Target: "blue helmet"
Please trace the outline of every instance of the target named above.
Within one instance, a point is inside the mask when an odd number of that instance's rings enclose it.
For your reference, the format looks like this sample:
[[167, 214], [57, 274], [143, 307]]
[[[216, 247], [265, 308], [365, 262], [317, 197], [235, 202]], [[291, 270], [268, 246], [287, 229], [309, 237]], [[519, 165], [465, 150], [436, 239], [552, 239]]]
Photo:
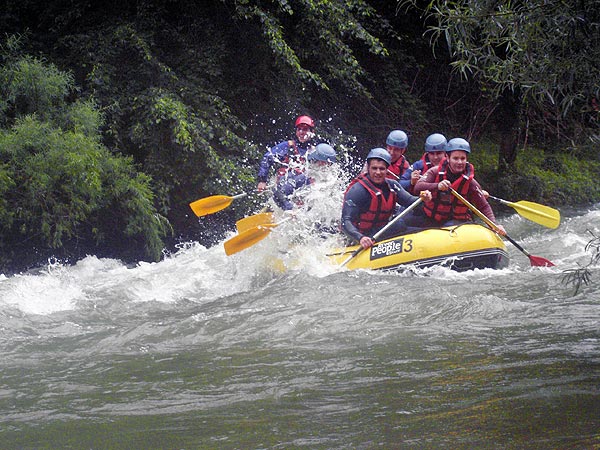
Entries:
[[400, 148], [407, 148], [408, 144], [408, 136], [404, 131], [400, 130], [394, 130], [389, 133], [386, 140], [386, 144], [392, 146]]
[[325, 143], [321, 143], [317, 145], [315, 150], [309, 153], [307, 157], [309, 161], [322, 161], [332, 163], [336, 162], [336, 153], [332, 146]]
[[388, 167], [391, 163], [391, 156], [388, 151], [382, 148], [374, 148], [368, 153], [367, 158], [366, 157], [367, 162], [371, 159], [379, 159], [384, 161], [387, 165]]
[[470, 144], [465, 139], [461, 138], [454, 138], [449, 141], [448, 140], [446, 151], [447, 152], [449, 153], [455, 150], [461, 150], [467, 152], [465, 153], [470, 153], [471, 149], [470, 148]]
[[425, 144], [425, 152], [431, 152], [446, 151], [447, 141], [444, 135], [438, 133], [434, 133], [427, 137]]

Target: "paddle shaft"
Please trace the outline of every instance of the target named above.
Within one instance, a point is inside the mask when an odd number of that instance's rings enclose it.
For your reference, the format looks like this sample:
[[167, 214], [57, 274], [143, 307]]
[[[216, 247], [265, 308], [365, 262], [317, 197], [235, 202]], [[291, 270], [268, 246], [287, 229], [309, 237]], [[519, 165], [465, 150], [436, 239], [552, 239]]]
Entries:
[[[248, 191], [233, 196], [221, 195], [216, 195], [203, 198], [190, 203], [189, 206], [197, 217], [213, 214], [226, 208], [235, 200], [249, 195]], [[266, 192], [266, 188], [264, 191], [257, 192], [260, 193]], [[273, 187], [270, 185], [266, 187]]]
[[[391, 221], [375, 234], [372, 239], [376, 240], [401, 218], [421, 203], [422, 200], [419, 196], [419, 198], [399, 214]], [[346, 260], [342, 262], [341, 267], [343, 267], [363, 250], [362, 246], [358, 246], [360, 247], [352, 253]]]
[[[474, 213], [490, 227], [494, 231], [498, 234], [498, 227], [488, 218], [472, 204], [461, 195], [457, 192], [454, 189], [450, 188], [451, 193], [462, 202]], [[504, 234], [504, 237], [510, 242], [519, 250], [529, 258], [532, 265], [554, 266], [554, 264], [548, 260], [545, 260], [544, 258], [533, 256], [507, 234]]]
[[508, 206], [512, 206], [513, 203], [497, 197], [490, 195], [489, 194], [489, 198], [491, 198], [497, 201], [498, 201], [503, 204]]
[[460, 194], [452, 188], [449, 188], [452, 194], [470, 209], [474, 213], [482, 220], [494, 231], [498, 231], [497, 225], [493, 222], [473, 205]]

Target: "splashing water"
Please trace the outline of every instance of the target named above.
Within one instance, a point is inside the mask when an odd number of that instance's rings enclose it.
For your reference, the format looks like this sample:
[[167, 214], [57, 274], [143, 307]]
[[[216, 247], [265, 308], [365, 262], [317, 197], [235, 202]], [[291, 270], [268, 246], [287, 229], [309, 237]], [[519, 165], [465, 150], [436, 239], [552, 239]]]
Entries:
[[501, 222], [524, 247], [556, 262], [555, 268], [530, 267], [527, 258], [510, 246], [511, 266], [502, 270], [476, 270], [459, 273], [441, 267], [392, 273], [362, 270], [348, 271], [329, 264], [324, 255], [340, 238], [314, 226], [338, 221], [346, 179], [315, 172], [316, 184], [304, 193], [295, 218], [274, 229], [262, 242], [228, 258], [221, 243], [210, 248], [188, 242], [160, 262], [128, 266], [118, 261], [88, 256], [72, 266], [55, 262], [39, 271], [0, 278], [0, 351], [2, 355], [0, 398], [0, 448], [11, 448], [412, 448], [596, 448], [600, 443], [597, 409], [600, 378], [600, 269], [590, 267], [592, 283], [573, 296], [573, 287], [562, 284], [562, 270], [589, 262], [587, 228], [598, 234], [599, 207], [567, 216], [558, 230], [543, 230], [515, 215], [503, 217]]

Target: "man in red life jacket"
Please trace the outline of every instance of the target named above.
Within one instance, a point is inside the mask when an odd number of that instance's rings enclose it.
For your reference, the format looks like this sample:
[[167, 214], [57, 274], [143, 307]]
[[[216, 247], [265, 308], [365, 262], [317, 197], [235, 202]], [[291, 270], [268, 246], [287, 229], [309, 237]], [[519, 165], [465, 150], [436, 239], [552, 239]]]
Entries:
[[388, 135], [386, 139], [386, 149], [389, 153], [391, 157], [391, 162], [388, 168], [389, 173], [385, 176], [388, 178], [399, 180], [407, 169], [411, 166], [405, 156], [408, 144], [408, 136], [403, 130], [393, 130]]
[[[391, 157], [387, 150], [380, 148], [375, 148], [370, 151], [367, 157], [367, 170], [352, 181], [345, 192], [342, 213], [342, 231], [353, 240], [358, 242], [364, 248], [368, 248], [375, 243], [372, 236], [385, 226], [393, 215], [397, 212], [397, 204], [406, 207], [418, 199], [406, 192], [396, 180], [386, 178], [387, 171], [391, 163]], [[381, 239], [405, 233], [407, 229], [404, 218], [399, 220], [385, 232]], [[425, 190], [420, 194], [425, 201], [431, 200], [431, 193]]]
[[464, 138], [454, 138], [447, 142], [447, 159], [443, 160], [439, 165], [428, 170], [415, 185], [414, 192], [418, 193], [426, 190], [431, 191], [433, 197], [431, 201], [426, 202], [423, 210], [425, 214], [423, 225], [433, 227], [450, 226], [473, 221], [473, 217], [469, 208], [465, 205], [449, 191], [450, 186], [471, 203], [496, 225], [501, 234], [505, 234], [504, 228], [496, 223], [496, 219], [492, 209], [482, 192], [481, 185], [474, 179], [474, 166], [466, 160], [471, 150], [470, 145]]
[[278, 144], [267, 151], [261, 160], [257, 177], [259, 181], [257, 187], [258, 192], [266, 190], [270, 169], [276, 163], [280, 165], [278, 172], [278, 178], [290, 172], [299, 173], [303, 172], [306, 161], [304, 157], [308, 149], [314, 146], [312, 140], [315, 136], [314, 132], [315, 124], [313, 119], [305, 114], [297, 118], [295, 122], [295, 133], [297, 140], [282, 141]]
[[[400, 178], [410, 166], [410, 162], [406, 159], [405, 154], [408, 144], [408, 136], [403, 130], [393, 130], [388, 135], [386, 139], [386, 150], [390, 155], [391, 159], [386, 176], [387, 178], [395, 180], [400, 180]], [[361, 172], [366, 173], [367, 171], [366, 162]], [[406, 189], [409, 185], [400, 184]]]

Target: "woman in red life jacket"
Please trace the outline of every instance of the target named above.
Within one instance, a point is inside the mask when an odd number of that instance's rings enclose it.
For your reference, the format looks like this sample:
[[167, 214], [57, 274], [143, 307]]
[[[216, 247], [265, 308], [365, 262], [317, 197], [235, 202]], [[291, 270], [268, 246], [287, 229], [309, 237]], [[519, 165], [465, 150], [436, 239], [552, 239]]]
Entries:
[[[364, 248], [368, 248], [375, 243], [372, 236], [385, 226], [397, 211], [396, 204], [406, 207], [418, 199], [406, 192], [396, 180], [385, 178], [391, 162], [391, 155], [384, 148], [375, 148], [370, 151], [367, 157], [367, 172], [361, 174], [351, 182], [345, 193], [342, 214], [342, 231], [353, 240], [359, 243]], [[381, 239], [405, 233], [407, 229], [403, 219], [399, 220], [385, 232]], [[431, 200], [431, 194], [427, 191], [423, 191], [422, 196], [425, 200]]]
[[289, 172], [302, 173], [306, 162], [304, 157], [308, 149], [313, 146], [314, 131], [315, 125], [314, 121], [310, 116], [302, 115], [297, 118], [295, 122], [295, 130], [296, 140], [283, 141], [270, 149], [265, 153], [260, 163], [259, 170], [257, 175], [258, 181], [257, 189], [259, 192], [266, 189], [271, 167], [275, 164], [279, 164], [278, 173], [278, 179]]
[[464, 138], [454, 138], [447, 142], [447, 158], [436, 167], [431, 168], [417, 183], [414, 189], [416, 193], [427, 190], [431, 191], [433, 197], [431, 201], [425, 203], [423, 210], [425, 214], [424, 224], [432, 227], [449, 226], [474, 221], [470, 209], [451, 193], [449, 189], [451, 187], [477, 208], [498, 227], [501, 234], [506, 233], [502, 225], [498, 225], [492, 209], [482, 192], [481, 185], [474, 179], [474, 166], [466, 160], [471, 150], [470, 145]]

